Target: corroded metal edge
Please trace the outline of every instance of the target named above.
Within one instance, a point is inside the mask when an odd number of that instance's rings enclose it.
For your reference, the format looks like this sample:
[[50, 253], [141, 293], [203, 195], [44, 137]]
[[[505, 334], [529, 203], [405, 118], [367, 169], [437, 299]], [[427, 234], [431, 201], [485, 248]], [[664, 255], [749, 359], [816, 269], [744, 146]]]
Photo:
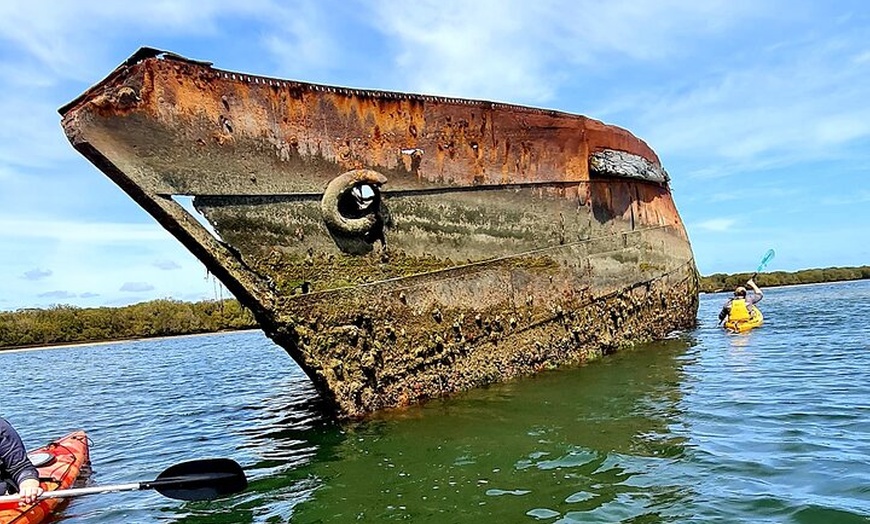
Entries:
[[636, 178], [668, 185], [670, 178], [666, 171], [660, 166], [650, 162], [643, 157], [622, 151], [607, 149], [594, 152], [590, 155], [590, 166], [593, 171], [600, 174]]
[[413, 100], [437, 103], [445, 103], [505, 109], [530, 113], [578, 117], [579, 115], [563, 111], [525, 106], [510, 103], [442, 96], [384, 90], [345, 87], [307, 82], [302, 82], [248, 73], [225, 70], [213, 67], [213, 62], [188, 58], [173, 52], [145, 46], [139, 49], [102, 80], [57, 110], [63, 116], [74, 107], [91, 96], [96, 89], [127, 68], [149, 59], [156, 58], [187, 63], [208, 68], [225, 79], [242, 81], [252, 84], [259, 84], [283, 88], [303, 87], [317, 92], [341, 94], [349, 96], [366, 97], [399, 100]]

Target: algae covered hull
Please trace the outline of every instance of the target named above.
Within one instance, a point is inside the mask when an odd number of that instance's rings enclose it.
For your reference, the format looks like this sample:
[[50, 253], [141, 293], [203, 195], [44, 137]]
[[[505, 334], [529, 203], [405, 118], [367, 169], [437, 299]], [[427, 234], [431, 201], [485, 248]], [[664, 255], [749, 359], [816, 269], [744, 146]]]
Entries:
[[[578, 115], [490, 102], [325, 86], [229, 72], [166, 52], [143, 48], [99, 83], [61, 109], [63, 127], [71, 143], [194, 254], [255, 315], [265, 333], [286, 350], [305, 371], [339, 418], [355, 417], [566, 364], [573, 364], [632, 343], [664, 337], [673, 330], [693, 326], [698, 303], [698, 279], [690, 244], [670, 192], [667, 175], [653, 150], [626, 130]], [[190, 197], [211, 228], [185, 210], [178, 197]]]

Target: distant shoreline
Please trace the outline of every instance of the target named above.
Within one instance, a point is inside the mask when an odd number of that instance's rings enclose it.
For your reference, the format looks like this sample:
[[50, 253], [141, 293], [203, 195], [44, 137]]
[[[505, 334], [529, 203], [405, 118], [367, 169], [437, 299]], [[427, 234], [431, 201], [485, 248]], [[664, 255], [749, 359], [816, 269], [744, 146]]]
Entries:
[[252, 331], [262, 331], [258, 328], [247, 328], [243, 329], [228, 329], [216, 331], [151, 337], [139, 337], [107, 340], [75, 342], [73, 343], [64, 343], [40, 345], [9, 347], [0, 347], [0, 355], [7, 353], [15, 353], [56, 349], [61, 349], [85, 346], [101, 346], [141, 341], [156, 341], [170, 339], [200, 337], [231, 333], [242, 333]]
[[258, 328], [258, 324], [250, 311], [245, 308], [234, 298], [215, 301], [185, 302], [169, 299], [159, 299], [116, 308], [108, 307], [83, 308], [69, 305], [55, 305], [44, 309], [36, 308], [19, 309], [13, 312], [0, 312], [0, 351], [69, 346], [76, 345], [116, 343], [129, 340], [141, 340], [165, 337], [206, 334]]
[[[84, 346], [98, 346], [136, 341], [198, 336], [259, 329], [253, 314], [234, 299], [191, 303], [167, 299], [160, 299], [118, 308], [83, 308], [59, 305], [44, 309], [33, 308], [9, 312], [0, 312], [0, 351], [27, 351]], [[750, 273], [727, 274], [719, 273], [700, 277], [699, 292], [704, 294], [727, 293], [742, 285], [752, 276], [759, 286], [766, 289], [799, 285], [851, 282], [870, 279], [870, 266], [854, 267], [835, 267], [787, 272], [779, 271], [754, 274]], [[149, 333], [160, 333], [154, 337]]]
[[[802, 287], [843, 284], [850, 283], [862, 282], [870, 280], [870, 279], [856, 279], [852, 280], [842, 280], [822, 282], [814, 282], [802, 283], [788, 284], [759, 286], [762, 290], [767, 289], [781, 288]], [[700, 291], [701, 294], [710, 294], [729, 293], [733, 292], [733, 289], [720, 289], [722, 290], [710, 291]]]
[[857, 266], [855, 267], [832, 267], [816, 269], [801, 270], [793, 272], [780, 271], [757, 273], [739, 273], [731, 274], [717, 273], [705, 276], [700, 276], [700, 291], [706, 293], [713, 293], [731, 291], [738, 286], [743, 286], [750, 277], [754, 277], [755, 282], [761, 287], [768, 288], [795, 285], [865, 280], [870, 278], [870, 266]]

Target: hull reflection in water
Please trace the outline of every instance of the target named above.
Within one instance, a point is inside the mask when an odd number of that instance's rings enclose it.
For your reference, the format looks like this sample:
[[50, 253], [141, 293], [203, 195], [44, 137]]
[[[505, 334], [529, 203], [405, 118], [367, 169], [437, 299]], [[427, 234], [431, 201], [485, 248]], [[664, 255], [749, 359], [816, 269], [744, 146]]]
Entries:
[[273, 429], [250, 430], [251, 445], [265, 456], [259, 466], [269, 472], [269, 490], [256, 495], [258, 506], [271, 508], [269, 516], [301, 523], [410, 521], [415, 522], [521, 522], [531, 517], [559, 516], [579, 522], [614, 522], [664, 514], [661, 505], [673, 516], [687, 508], [692, 489], [665, 470], [684, 457], [686, 437], [670, 432], [680, 419], [680, 357], [689, 343], [673, 339], [639, 351], [627, 352], [586, 367], [541, 374], [536, 377], [469, 392], [455, 398], [396, 413], [388, 413], [360, 423], [329, 429], [313, 418], [301, 424], [287, 418], [288, 411], [272, 410], [260, 420]]
[[[573, 364], [693, 325], [698, 302], [698, 279], [690, 243], [671, 195], [668, 176], [651, 147], [627, 131], [583, 116], [497, 103], [316, 85], [229, 72], [169, 53], [143, 48], [97, 85], [61, 109], [64, 129], [74, 147], [104, 172], [204, 263], [255, 316], [264, 331], [296, 360], [338, 417], [359, 417], [383, 408], [403, 406], [566, 364]], [[186, 196], [209, 223], [205, 228], [176, 200]]]

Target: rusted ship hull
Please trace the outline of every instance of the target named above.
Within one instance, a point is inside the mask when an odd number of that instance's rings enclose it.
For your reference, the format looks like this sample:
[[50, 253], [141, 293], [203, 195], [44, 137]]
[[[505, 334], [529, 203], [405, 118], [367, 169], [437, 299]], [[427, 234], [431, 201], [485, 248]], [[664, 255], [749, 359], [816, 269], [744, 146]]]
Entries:
[[[355, 417], [590, 358], [636, 342], [664, 337], [671, 331], [693, 325], [698, 305], [698, 278], [691, 248], [657, 156], [645, 143], [624, 130], [582, 116], [495, 103], [314, 85], [229, 72], [168, 53], [143, 48], [98, 84], [61, 109], [63, 127], [73, 146], [104, 172], [206, 265], [255, 315], [266, 334], [286, 349], [312, 380], [340, 418]], [[195, 205], [217, 232], [214, 236], [172, 198], [193, 195]]]

